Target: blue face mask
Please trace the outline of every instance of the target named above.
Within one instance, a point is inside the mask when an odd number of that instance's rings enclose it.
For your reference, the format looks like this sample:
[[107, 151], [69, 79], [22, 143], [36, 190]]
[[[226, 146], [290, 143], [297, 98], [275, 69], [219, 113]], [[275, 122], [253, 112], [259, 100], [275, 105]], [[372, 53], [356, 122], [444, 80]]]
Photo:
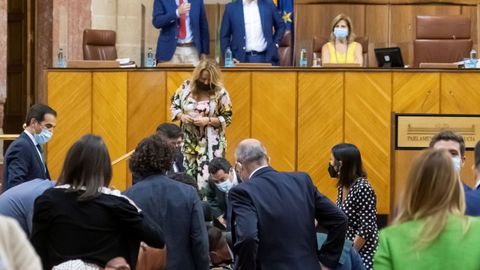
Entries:
[[231, 179], [228, 179], [223, 182], [215, 185], [218, 187], [219, 191], [220, 190], [223, 192], [227, 193], [233, 186], [233, 183], [229, 180]]
[[37, 143], [41, 145], [45, 144], [52, 138], [53, 134], [51, 131], [45, 128], [43, 129], [42, 129], [41, 133], [37, 134], [34, 134], [34, 137]]
[[334, 36], [338, 39], [345, 39], [348, 35], [348, 29], [346, 28], [335, 27], [334, 30]]

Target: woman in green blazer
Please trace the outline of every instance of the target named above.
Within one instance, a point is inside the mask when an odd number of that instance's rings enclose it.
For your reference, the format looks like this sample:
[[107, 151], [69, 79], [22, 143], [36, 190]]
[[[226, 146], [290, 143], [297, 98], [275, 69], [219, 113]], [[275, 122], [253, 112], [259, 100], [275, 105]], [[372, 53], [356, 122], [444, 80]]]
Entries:
[[408, 178], [405, 192], [399, 209], [399, 213], [393, 225], [381, 231], [378, 248], [374, 258], [374, 269], [378, 270], [389, 269], [480, 269], [480, 219], [464, 216], [465, 206], [464, 193], [461, 182], [455, 172], [450, 154], [444, 150], [435, 150], [431, 149], [423, 152], [413, 165]]

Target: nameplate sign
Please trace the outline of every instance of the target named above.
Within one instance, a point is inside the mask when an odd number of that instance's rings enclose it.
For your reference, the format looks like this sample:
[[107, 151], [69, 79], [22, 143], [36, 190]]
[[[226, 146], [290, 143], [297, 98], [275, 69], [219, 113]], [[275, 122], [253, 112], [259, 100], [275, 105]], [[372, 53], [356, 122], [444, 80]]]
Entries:
[[480, 139], [480, 115], [474, 115], [430, 114], [395, 114], [395, 136], [396, 134], [395, 148], [400, 150], [405, 149], [421, 149], [429, 147], [429, 144], [433, 136], [444, 130], [451, 130], [463, 136], [467, 148], [473, 149], [475, 145]]

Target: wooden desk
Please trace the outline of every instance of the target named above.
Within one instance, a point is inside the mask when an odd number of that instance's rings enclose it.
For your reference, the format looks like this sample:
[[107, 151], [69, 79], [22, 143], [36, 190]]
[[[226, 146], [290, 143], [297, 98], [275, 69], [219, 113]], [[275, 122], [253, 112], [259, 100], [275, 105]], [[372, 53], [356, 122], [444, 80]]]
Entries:
[[[250, 137], [257, 138], [264, 142], [271, 158], [272, 166], [279, 170], [299, 170], [308, 172], [321, 192], [334, 199], [336, 195], [335, 180], [328, 178], [327, 167], [332, 145], [345, 141], [356, 144], [362, 152], [365, 168], [377, 194], [379, 213], [388, 213], [393, 185], [393, 164], [397, 164], [391, 152], [391, 112], [480, 114], [480, 72], [473, 70], [438, 70], [412, 69], [408, 70], [352, 69], [342, 70], [336, 69], [230, 68], [223, 70], [225, 85], [231, 96], [234, 112], [232, 125], [227, 129], [228, 149], [228, 159], [232, 161], [234, 148], [240, 140]], [[53, 179], [58, 177], [67, 150], [75, 140], [87, 133], [94, 133], [102, 136], [105, 140], [113, 160], [132, 150], [141, 139], [153, 133], [157, 125], [170, 119], [170, 98], [181, 82], [191, 76], [191, 68], [163, 69], [109, 69], [87, 70], [53, 69], [47, 71], [48, 91], [48, 104], [58, 111], [58, 123], [54, 138], [48, 145], [48, 163]], [[114, 177], [112, 185], [123, 190], [130, 184], [130, 178], [125, 161], [114, 166]]]

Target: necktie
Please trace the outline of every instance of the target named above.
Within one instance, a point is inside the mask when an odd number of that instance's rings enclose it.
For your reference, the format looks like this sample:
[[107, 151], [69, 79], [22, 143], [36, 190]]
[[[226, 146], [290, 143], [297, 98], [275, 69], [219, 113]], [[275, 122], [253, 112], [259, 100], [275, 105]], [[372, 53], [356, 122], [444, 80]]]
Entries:
[[[180, 39], [185, 39], [186, 35], [186, 14], [180, 14], [180, 22], [179, 26], [180, 26], [178, 37]], [[183, 0], [179, 0], [179, 5], [180, 7], [183, 3]]]
[[39, 145], [41, 144], [37, 144], [36, 146], [39, 151], [40, 152], [42, 161], [45, 166], [45, 158], [43, 150], [41, 146]]

